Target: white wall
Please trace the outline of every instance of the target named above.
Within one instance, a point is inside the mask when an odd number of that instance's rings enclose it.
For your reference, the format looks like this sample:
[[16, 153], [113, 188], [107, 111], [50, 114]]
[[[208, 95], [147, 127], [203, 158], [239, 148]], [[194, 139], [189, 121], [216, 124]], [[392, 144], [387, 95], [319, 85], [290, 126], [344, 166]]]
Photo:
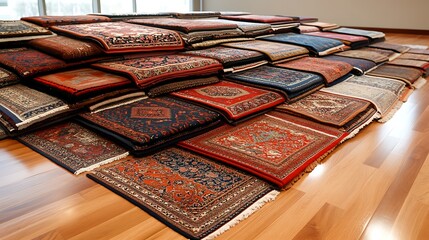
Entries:
[[279, 14], [295, 16], [311, 16], [318, 17], [320, 21], [336, 23], [343, 26], [353, 26], [404, 29], [410, 29], [429, 30], [429, 0], [203, 0], [203, 9], [211, 11], [245, 11], [257, 14]]

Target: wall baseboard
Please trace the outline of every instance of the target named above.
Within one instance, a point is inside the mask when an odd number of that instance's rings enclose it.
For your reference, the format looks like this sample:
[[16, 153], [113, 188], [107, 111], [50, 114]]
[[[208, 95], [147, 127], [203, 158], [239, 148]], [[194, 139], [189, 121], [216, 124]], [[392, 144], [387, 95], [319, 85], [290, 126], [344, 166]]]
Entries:
[[[403, 29], [385, 28], [366, 27], [350, 26], [346, 26], [352, 28], [357, 28], [361, 29], [366, 30], [380, 31], [386, 33], [396, 33], [409, 34], [428, 35], [429, 35], [429, 30], [423, 30], [417, 29], [419, 30], [413, 29]], [[344, 27], [346, 27], [345, 25]]]

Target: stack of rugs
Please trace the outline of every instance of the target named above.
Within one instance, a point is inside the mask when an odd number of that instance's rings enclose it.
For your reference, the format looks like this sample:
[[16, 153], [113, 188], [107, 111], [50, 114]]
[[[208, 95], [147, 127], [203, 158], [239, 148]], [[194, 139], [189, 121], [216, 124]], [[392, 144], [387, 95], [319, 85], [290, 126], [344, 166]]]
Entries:
[[347, 28], [334, 24], [319, 22], [317, 18], [302, 18], [290, 16], [270, 16], [241, 13], [200, 12], [192, 13], [26, 17], [15, 21], [1, 21], [0, 33], [0, 138], [14, 138], [75, 174], [89, 172], [87, 176], [140, 207], [176, 231], [191, 239], [210, 238], [217, 236], [268, 202], [274, 200], [279, 191], [289, 188], [305, 171], [310, 171], [337, 146], [353, 136], [373, 121], [388, 121], [415, 89], [422, 87], [429, 72], [429, 51], [386, 42], [381, 32]]

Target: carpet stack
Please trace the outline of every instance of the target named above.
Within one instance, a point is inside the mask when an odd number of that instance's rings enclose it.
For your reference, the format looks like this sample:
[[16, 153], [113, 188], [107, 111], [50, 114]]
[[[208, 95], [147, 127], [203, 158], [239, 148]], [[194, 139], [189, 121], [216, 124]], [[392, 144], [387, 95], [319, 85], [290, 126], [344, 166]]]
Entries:
[[407, 46], [385, 42], [385, 35], [381, 32], [349, 28], [311, 18], [288, 16], [272, 16], [233, 12], [189, 12], [191, 13], [99, 14], [79, 16], [34, 16], [11, 21], [0, 21], [0, 139], [14, 138], [76, 175], [87, 172], [87, 176], [136, 205], [189, 239], [212, 239], [247, 217], [296, 182], [303, 173], [310, 171], [332, 151], [373, 121], [387, 122], [413, 92], [423, 86], [429, 73], [429, 50], [424, 46]]

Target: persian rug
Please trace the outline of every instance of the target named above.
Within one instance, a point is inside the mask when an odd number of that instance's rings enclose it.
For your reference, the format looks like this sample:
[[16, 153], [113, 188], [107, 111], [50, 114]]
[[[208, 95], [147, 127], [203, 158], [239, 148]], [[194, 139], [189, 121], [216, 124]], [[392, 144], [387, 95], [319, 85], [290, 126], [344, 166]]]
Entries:
[[39, 122], [68, 110], [69, 108], [66, 103], [59, 99], [20, 84], [16, 84], [14, 85], [1, 88], [0, 95], [0, 118], [8, 122], [13, 127], [18, 130], [26, 128], [34, 123]]
[[198, 31], [222, 30], [227, 29], [235, 29], [238, 27], [237, 24], [232, 23], [228, 23], [220, 21], [200, 19], [188, 19], [166, 18], [156, 18], [154, 19], [136, 19], [128, 20], [129, 23], [141, 24], [144, 25], [179, 31], [184, 33], [188, 33]]
[[205, 42], [204, 44], [206, 47], [216, 45], [214, 44], [207, 44], [208, 41], [219, 40], [228, 41], [226, 42], [233, 41], [235, 40], [230, 40], [228, 39], [240, 38], [245, 37], [244, 32], [237, 28], [235, 29], [225, 29], [221, 30], [203, 31], [199, 31], [187, 33], [183, 33], [179, 32], [180, 35], [187, 45], [188, 46], [196, 47], [195, 46], [194, 44]]
[[[271, 25], [267, 23], [248, 22], [242, 21], [236, 21], [224, 19], [215, 19], [214, 21], [222, 21], [228, 23], [233, 23], [237, 25], [239, 29], [243, 31], [245, 35], [246, 36], [251, 37], [255, 37], [265, 35], [271, 33], [272, 31]], [[208, 22], [213, 20], [209, 19], [208, 18]]]
[[278, 111], [284, 112], [316, 121], [338, 127], [342, 127], [368, 108], [370, 106], [370, 102], [363, 100], [351, 97], [318, 91], [307, 96], [291, 104], [282, 104], [276, 107], [277, 112]]
[[182, 80], [178, 80], [171, 82], [162, 83], [154, 86], [146, 90], [147, 95], [150, 97], [155, 97], [160, 95], [185, 89], [212, 84], [219, 82], [221, 80], [216, 76], [210, 76], [212, 77], [195, 78], [191, 78]]
[[193, 76], [216, 75], [222, 68], [222, 64], [214, 59], [203, 57], [193, 56], [181, 54], [170, 54], [166, 55], [152, 56], [139, 58], [92, 64], [92, 66], [106, 71], [111, 71], [116, 73], [125, 74], [132, 78], [136, 85], [140, 88], [145, 88], [164, 81], [172, 79]]
[[18, 20], [0, 20], [0, 38], [19, 37], [27, 36], [46, 35], [52, 35], [52, 32], [48, 30], [47, 29], [24, 21]]
[[205, 49], [183, 52], [186, 54], [211, 58], [215, 59], [222, 63], [224, 70], [230, 68], [232, 69], [235, 66], [243, 65], [261, 61], [265, 59], [264, 54], [257, 51], [241, 49], [220, 46]]
[[394, 60], [389, 62], [388, 64], [399, 66], [413, 67], [418, 69], [422, 70], [424, 75], [429, 75], [429, 62], [425, 61], [408, 59], [396, 59]]
[[303, 34], [287, 33], [282, 34], [277, 34], [272, 36], [261, 38], [264, 40], [277, 42], [296, 45], [304, 47], [314, 54], [318, 56], [322, 56], [334, 53], [342, 50], [345, 45], [341, 41], [334, 39], [327, 38], [308, 35]]
[[0, 47], [7, 48], [18, 46], [23, 46], [29, 40], [36, 39], [47, 38], [57, 35], [46, 29], [28, 22], [17, 20], [0, 20]]
[[118, 107], [91, 114], [87, 113], [80, 114], [80, 119], [82, 123], [115, 139], [131, 150], [133, 155], [144, 155], [169, 145], [217, 125], [220, 123], [220, 115], [217, 113], [202, 107], [179, 100], [168, 97], [146, 98], [145, 99]]
[[67, 122], [53, 125], [48, 128], [43, 129], [20, 136], [18, 140], [37, 152], [41, 154], [74, 174], [79, 174], [86, 171], [90, 171], [102, 165], [118, 160], [127, 156], [128, 152], [121, 147], [97, 134], [92, 131], [73, 122]]
[[369, 76], [363, 75], [365, 76], [356, 76], [347, 80], [349, 83], [353, 83], [368, 86], [382, 89], [387, 90], [393, 93], [399, 97], [402, 93], [405, 87], [405, 83], [401, 81], [394, 79]]
[[31, 22], [43, 27], [48, 27], [60, 25], [67, 25], [80, 24], [89, 23], [106, 22], [110, 22], [111, 20], [109, 17], [92, 15], [76, 15], [72, 16], [36, 16], [24, 17], [20, 19], [29, 22]]
[[228, 15], [230, 16], [223, 15], [218, 18], [237, 21], [256, 22], [262, 23], [277, 24], [287, 23], [296, 22], [294, 18], [282, 16], [261, 15], [250, 14], [248, 15], [238, 15], [234, 16]]
[[251, 41], [255, 40], [254, 38], [242, 37], [235, 37], [233, 38], [227, 38], [221, 39], [207, 40], [200, 42], [190, 44], [189, 49], [189, 50], [193, 50], [207, 48], [223, 44], [224, 43], [234, 42]]
[[20, 83], [20, 78], [15, 74], [1, 67], [0, 68], [0, 88], [18, 83], [19, 81]]
[[27, 43], [34, 48], [51, 55], [64, 60], [77, 60], [101, 55], [103, 53], [102, 49], [98, 46], [96, 42], [78, 40], [63, 36], [55, 36], [55, 37], [39, 39], [32, 40]]
[[390, 91], [380, 88], [344, 81], [328, 88], [324, 88], [319, 91], [325, 92], [353, 97], [369, 101], [375, 106], [377, 110], [380, 115], [380, 117], [384, 117], [388, 115], [389, 111], [393, 109], [399, 100], [397, 95]]
[[411, 49], [407, 52], [409, 53], [420, 54], [429, 55], [429, 49], [423, 49], [409, 48]]
[[19, 76], [28, 78], [33, 76], [50, 72], [55, 70], [59, 70], [70, 67], [75, 66], [83, 65], [90, 62], [97, 61], [97, 59], [92, 59], [84, 61], [71, 62], [67, 62], [36, 50], [28, 48], [16, 48], [14, 49], [7, 49], [0, 52], [0, 64], [6, 66], [10, 69], [14, 70]]
[[401, 54], [398, 58], [402, 59], [406, 59], [419, 60], [429, 62], [429, 55], [420, 54], [410, 53], [405, 53]]
[[387, 57], [388, 57], [389, 61], [391, 61], [397, 58], [402, 54], [400, 53], [398, 53], [392, 50], [376, 48], [366, 47], [360, 49], [358, 50], [373, 52], [379, 53]]
[[378, 66], [372, 61], [363, 59], [347, 57], [340, 56], [334, 55], [329, 55], [322, 58], [325, 59], [335, 61], [339, 61], [347, 63], [353, 66], [353, 74], [358, 75], [362, 75], [376, 68]]
[[179, 50], [184, 48], [184, 44], [181, 37], [177, 32], [170, 30], [134, 24], [122, 22], [103, 22], [99, 23], [95, 23], [57, 26], [50, 27], [55, 31], [63, 34], [67, 34], [76, 37], [96, 41], [100, 43], [106, 53], [120, 53], [145, 51], [170, 50]]
[[89, 68], [80, 68], [74, 70], [64, 71], [42, 76], [36, 77], [33, 80], [56, 94], [69, 101], [76, 102], [77, 100], [87, 98], [101, 93], [120, 89], [132, 85], [132, 81], [127, 78], [98, 70]]
[[306, 48], [289, 44], [280, 43], [274, 42], [270, 42], [259, 40], [252, 41], [245, 41], [243, 42], [225, 43], [221, 45], [225, 46], [235, 48], [251, 50], [258, 51], [263, 53], [269, 58], [271, 62], [275, 63], [276, 62], [286, 61], [289, 59], [293, 59], [298, 57], [307, 56], [309, 52]]
[[370, 51], [358, 49], [359, 50], [350, 50], [337, 53], [334, 54], [337, 56], [349, 57], [354, 58], [363, 59], [367, 60], [372, 61], [377, 65], [389, 61], [389, 58], [386, 56], [380, 53], [374, 51]]
[[274, 184], [280, 188], [284, 188], [285, 186], [302, 172], [312, 163], [321, 159], [341, 141], [347, 134], [331, 127], [283, 113], [277, 112], [271, 112], [253, 119], [236, 126], [225, 125], [216, 129], [179, 143], [179, 145], [228, 164], [249, 172]]
[[259, 113], [267, 110], [275, 106], [284, 102], [285, 100], [282, 95], [276, 92], [256, 88], [236, 83], [224, 81], [206, 86], [205, 86], [173, 92], [171, 95], [207, 106], [220, 111], [227, 120], [233, 122], [246, 118], [254, 116]]
[[323, 31], [326, 31], [339, 28], [339, 25], [334, 23], [330, 23], [317, 21], [315, 22], [305, 22], [301, 23], [302, 25], [307, 26], [317, 27], [319, 29]]
[[383, 41], [385, 37], [385, 35], [383, 32], [366, 30], [351, 28], [343, 27], [339, 27], [341, 28], [338, 28], [330, 30], [329, 31], [338, 33], [343, 34], [355, 35], [360, 36], [368, 37], [373, 42], [379, 41]]
[[410, 48], [406, 46], [403, 45], [386, 42], [377, 42], [379, 43], [374, 43], [368, 46], [368, 47], [377, 48], [381, 49], [392, 50], [399, 53], [404, 53], [410, 50]]
[[327, 59], [311, 57], [302, 58], [284, 63], [277, 64], [277, 66], [291, 69], [296, 70], [300, 70], [317, 74], [319, 74], [323, 77], [326, 87], [337, 83], [342, 80], [342, 78], [346, 77], [348, 78], [347, 74], [351, 72], [353, 68], [353, 66], [345, 62], [328, 60]]
[[318, 31], [316, 32], [310, 32], [305, 34], [309, 35], [335, 39], [339, 40], [343, 42], [343, 44], [347, 45], [354, 49], [360, 48], [368, 45], [369, 43], [369, 39], [365, 37], [352, 35], [335, 33], [331, 32], [322, 32]]
[[242, 72], [225, 75], [225, 78], [245, 84], [254, 86], [260, 88], [264, 88], [270, 90], [275, 90], [281, 92], [286, 98], [286, 102], [293, 102], [319, 89], [323, 86], [323, 78], [320, 76], [315, 74], [292, 70], [288, 69], [269, 66], [260, 66], [260, 67]]
[[243, 172], [193, 153], [177, 148], [170, 148], [144, 158], [131, 158], [97, 170], [87, 176], [139, 207], [188, 239], [212, 239], [236, 224], [261, 207], [267, 202], [274, 200], [278, 193], [270, 185], [259, 179]]
[[391, 78], [400, 80], [404, 82], [409, 86], [413, 86], [414, 83], [420, 79], [422, 75], [422, 71], [418, 69], [409, 67], [396, 66], [394, 65], [384, 64], [367, 73], [367, 75], [380, 77]]

